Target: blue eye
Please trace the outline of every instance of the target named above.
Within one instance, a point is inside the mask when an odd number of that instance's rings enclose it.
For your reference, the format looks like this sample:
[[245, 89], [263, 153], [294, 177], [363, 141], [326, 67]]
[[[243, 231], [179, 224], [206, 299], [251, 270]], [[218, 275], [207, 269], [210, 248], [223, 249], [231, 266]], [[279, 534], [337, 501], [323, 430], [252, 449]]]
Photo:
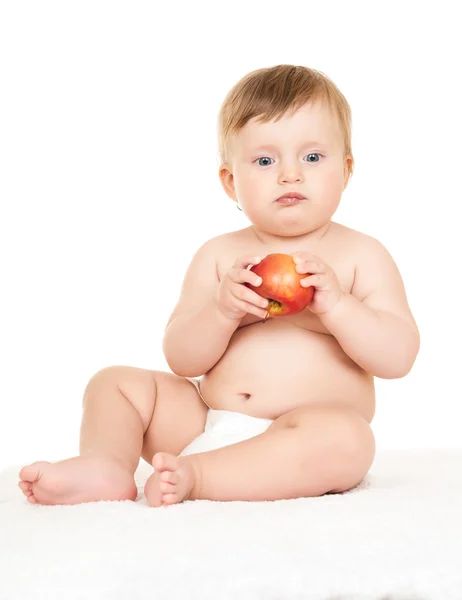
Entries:
[[257, 160], [258, 164], [261, 166], [269, 166], [267, 165], [263, 165], [258, 161], [265, 160], [273, 160], [268, 157], [262, 157], [258, 159]]
[[[274, 160], [268, 157], [261, 157], [257, 159], [256, 158], [256, 162], [260, 165], [258, 166], [268, 166], [268, 162], [267, 164], [263, 164], [259, 161], [266, 160], [270, 161]], [[319, 162], [321, 155], [318, 153], [311, 153], [307, 155], [308, 157], [313, 156], [317, 156], [318, 158], [319, 159], [314, 161], [310, 160], [306, 162], [313, 163]]]
[[[311, 154], [307, 155], [308, 157], [311, 156], [316, 156], [320, 157], [321, 155], [318, 153], [309, 153]], [[310, 162], [319, 162], [319, 160], [315, 161], [307, 161]]]

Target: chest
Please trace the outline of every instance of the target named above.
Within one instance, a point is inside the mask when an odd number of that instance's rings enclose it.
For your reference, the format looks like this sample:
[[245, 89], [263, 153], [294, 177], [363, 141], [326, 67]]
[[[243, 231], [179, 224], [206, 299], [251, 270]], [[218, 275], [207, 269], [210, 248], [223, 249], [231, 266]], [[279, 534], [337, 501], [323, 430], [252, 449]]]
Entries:
[[[349, 294], [353, 288], [355, 273], [355, 267], [354, 260], [346, 254], [339, 255], [327, 249], [322, 252], [318, 251], [316, 254], [327, 264], [333, 269], [338, 278], [341, 289]], [[304, 329], [330, 335], [330, 333], [321, 322], [322, 321], [307, 308], [301, 312], [283, 317], [285, 321]], [[262, 254], [261, 249], [244, 247], [237, 249], [238, 254], [234, 248], [232, 252], [224, 253], [217, 262], [218, 276], [220, 280], [224, 275], [233, 265], [237, 256], [242, 256], [254, 253], [257, 255], [264, 256], [270, 253], [268, 251]], [[259, 317], [248, 313], [240, 322], [239, 328], [261, 321]]]

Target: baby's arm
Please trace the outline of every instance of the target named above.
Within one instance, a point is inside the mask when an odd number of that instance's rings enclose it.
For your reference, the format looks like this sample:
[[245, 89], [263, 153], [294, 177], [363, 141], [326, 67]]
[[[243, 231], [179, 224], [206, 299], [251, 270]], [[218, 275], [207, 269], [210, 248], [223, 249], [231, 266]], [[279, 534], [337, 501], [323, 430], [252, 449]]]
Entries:
[[220, 312], [215, 298], [218, 284], [216, 257], [221, 243], [218, 237], [210, 240], [201, 246], [194, 255], [185, 275], [179, 300], [166, 326], [163, 343], [163, 352], [169, 366], [175, 374], [185, 377], [197, 377], [203, 375], [215, 365], [224, 353], [234, 332], [238, 328], [239, 322], [228, 319]]
[[389, 379], [403, 377], [409, 372], [416, 359], [420, 344], [419, 331], [408, 304], [404, 285], [398, 268], [386, 248], [377, 239], [361, 234], [358, 239], [355, 279], [351, 294], [345, 294], [332, 311], [321, 317], [323, 323], [335, 337], [346, 353], [362, 368], [376, 376]]

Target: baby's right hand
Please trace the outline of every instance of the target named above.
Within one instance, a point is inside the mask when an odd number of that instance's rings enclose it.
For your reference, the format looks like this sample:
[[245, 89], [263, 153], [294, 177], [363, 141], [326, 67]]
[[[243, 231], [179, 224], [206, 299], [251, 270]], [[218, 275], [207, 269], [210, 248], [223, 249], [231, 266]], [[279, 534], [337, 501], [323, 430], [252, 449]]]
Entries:
[[246, 268], [261, 263], [262, 257], [248, 256], [237, 259], [233, 266], [228, 271], [220, 282], [217, 291], [217, 302], [219, 309], [224, 316], [232, 320], [241, 320], [248, 312], [264, 319], [267, 313], [268, 300], [262, 297], [244, 285], [247, 282], [257, 288], [262, 282], [260, 277]]

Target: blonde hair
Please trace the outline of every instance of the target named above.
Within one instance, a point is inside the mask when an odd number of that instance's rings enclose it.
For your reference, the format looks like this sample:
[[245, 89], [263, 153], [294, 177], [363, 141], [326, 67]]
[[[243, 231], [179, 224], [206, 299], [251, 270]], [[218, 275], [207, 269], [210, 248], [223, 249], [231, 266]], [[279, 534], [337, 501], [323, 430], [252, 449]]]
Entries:
[[308, 102], [327, 101], [332, 112], [337, 117], [344, 142], [344, 156], [352, 159], [349, 177], [353, 174], [354, 160], [351, 145], [351, 109], [346, 99], [331, 79], [321, 72], [304, 66], [282, 64], [252, 71], [239, 80], [228, 93], [220, 109], [218, 119], [219, 163], [229, 163], [231, 158], [230, 140], [251, 118], [260, 117], [257, 121], [265, 123], [273, 119], [278, 120], [288, 111], [295, 111]]

